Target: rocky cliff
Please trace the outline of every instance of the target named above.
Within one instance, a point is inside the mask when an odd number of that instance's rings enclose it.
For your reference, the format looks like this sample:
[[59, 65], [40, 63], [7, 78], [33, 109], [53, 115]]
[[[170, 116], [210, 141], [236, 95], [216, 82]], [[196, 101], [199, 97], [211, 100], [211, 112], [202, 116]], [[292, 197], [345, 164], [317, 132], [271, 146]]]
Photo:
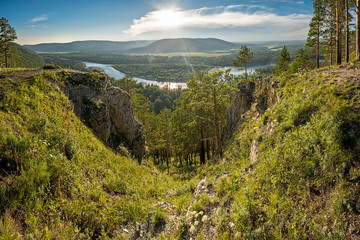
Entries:
[[229, 140], [233, 135], [239, 124], [244, 118], [243, 114], [252, 108], [261, 115], [268, 107], [270, 107], [275, 104], [279, 99], [279, 97], [276, 92], [276, 83], [272, 82], [271, 79], [260, 79], [253, 82], [245, 82], [239, 83], [237, 87], [238, 91], [235, 95], [232, 105], [228, 108], [227, 113], [227, 122], [222, 135], [222, 140], [225, 141]]
[[110, 146], [115, 148], [122, 144], [129, 148], [136, 157], [141, 158], [145, 152], [145, 140], [143, 133], [142, 125], [134, 118], [132, 107], [129, 94], [119, 88], [115, 87], [102, 75], [91, 73], [86, 74], [82, 73], [71, 73], [63, 87], [65, 93], [73, 103], [75, 112], [95, 133], [99, 138]]

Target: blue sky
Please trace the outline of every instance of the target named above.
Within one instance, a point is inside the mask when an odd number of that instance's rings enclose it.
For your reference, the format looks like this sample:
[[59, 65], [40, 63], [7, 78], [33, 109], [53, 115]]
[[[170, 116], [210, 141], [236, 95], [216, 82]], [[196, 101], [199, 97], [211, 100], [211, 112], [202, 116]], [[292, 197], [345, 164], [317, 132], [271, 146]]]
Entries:
[[18, 38], [17, 42], [21, 44], [32, 44], [50, 42], [69, 42], [79, 40], [110, 40], [117, 41], [140, 40], [154, 40], [164, 38], [191, 37], [213, 37], [235, 42], [277, 40], [289, 40], [306, 39], [309, 22], [312, 16], [312, 0], [306, 0], [208, 0], [96, 0], [64, 0], [60, 1], [28, 0], [12, 0], [3, 2], [0, 11], [0, 17], [6, 17], [17, 32]]

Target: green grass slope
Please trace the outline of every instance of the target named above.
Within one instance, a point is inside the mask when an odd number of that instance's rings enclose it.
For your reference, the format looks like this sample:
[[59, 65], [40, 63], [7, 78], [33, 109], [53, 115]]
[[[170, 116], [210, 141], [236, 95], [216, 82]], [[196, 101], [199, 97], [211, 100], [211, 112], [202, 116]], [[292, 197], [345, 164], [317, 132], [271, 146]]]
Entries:
[[[278, 76], [271, 79], [271, 85], [275, 88], [280, 100], [264, 112], [257, 110], [256, 103], [244, 116], [244, 120], [240, 125], [237, 132], [227, 147], [224, 159], [217, 163], [212, 163], [198, 171], [198, 179], [203, 179], [188, 204], [188, 211], [181, 214], [177, 232], [180, 239], [340, 239], [360, 239], [360, 120], [360, 80], [358, 66], [350, 65], [337, 68], [329, 68], [303, 74]], [[265, 89], [258, 89], [257, 95], [265, 95]]]
[[171, 185], [172, 181], [145, 163], [140, 166], [129, 157], [118, 155], [103, 145], [73, 112], [71, 103], [58, 87], [67, 74], [61, 70], [53, 71], [8, 70], [0, 72], [0, 235], [0, 239], [85, 239], [103, 237], [121, 238], [123, 231], [121, 226], [138, 221], [145, 221], [154, 201], [164, 193]]
[[[227, 221], [235, 223], [234, 229], [223, 228], [223, 236], [239, 239], [360, 239], [360, 158], [360, 121], [360, 82], [359, 71], [354, 65], [338, 68], [328, 69], [292, 76], [287, 75], [272, 79], [273, 85], [278, 87], [278, 94], [282, 99], [262, 115], [254, 111], [249, 111], [236, 136], [227, 151], [227, 169], [232, 175], [222, 183], [222, 195], [232, 203]], [[254, 158], [250, 158], [251, 151]]]

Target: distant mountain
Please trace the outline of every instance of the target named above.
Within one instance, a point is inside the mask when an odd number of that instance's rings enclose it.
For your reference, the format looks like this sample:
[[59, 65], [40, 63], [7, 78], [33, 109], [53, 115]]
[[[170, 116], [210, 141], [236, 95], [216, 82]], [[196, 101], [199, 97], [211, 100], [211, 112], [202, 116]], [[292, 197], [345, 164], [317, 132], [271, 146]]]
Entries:
[[137, 48], [147, 46], [154, 41], [148, 41], [145, 40], [141, 41], [126, 41], [122, 42], [112, 41], [78, 41], [67, 43], [45, 43], [33, 45], [23, 45], [26, 47], [34, 51], [39, 52], [122, 52], [133, 48]]
[[155, 54], [164, 53], [187, 52], [206, 52], [224, 50], [234, 49], [240, 46], [237, 44], [214, 38], [205, 38], [207, 39], [197, 38], [193, 39], [189, 38], [181, 38], [179, 39], [164, 39], [156, 41], [147, 46], [138, 48], [131, 49], [126, 52], [131, 53], [148, 53]]
[[292, 46], [303, 46], [305, 42], [303, 41], [269, 41], [246, 43], [236, 43], [214, 38], [180, 38], [176, 39], [164, 39], [156, 41], [148, 41], [144, 40], [134, 41], [78, 41], [67, 43], [45, 43], [33, 45], [23, 45], [26, 47], [36, 52], [94, 52], [117, 53], [142, 54], [180, 53], [183, 52], [209, 52], [236, 49], [240, 48], [241, 44], [245, 44], [252, 49], [264, 48], [265, 49], [272, 49], [281, 48], [285, 45], [289, 47]]

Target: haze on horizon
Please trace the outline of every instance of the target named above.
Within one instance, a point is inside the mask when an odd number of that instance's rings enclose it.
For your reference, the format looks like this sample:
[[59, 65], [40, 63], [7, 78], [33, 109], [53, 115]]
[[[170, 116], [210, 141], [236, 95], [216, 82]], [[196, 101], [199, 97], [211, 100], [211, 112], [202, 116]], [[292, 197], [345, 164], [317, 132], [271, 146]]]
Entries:
[[156, 40], [164, 38], [218, 38], [233, 42], [256, 41], [289, 40], [306, 40], [310, 20], [312, 16], [312, 0], [270, 0], [266, 1], [254, 0], [245, 1], [237, 0], [199, 0], [195, 1], [189, 0], [144, 0], [122, 1], [110, 0], [102, 1], [86, 0], [71, 1], [67, 0], [55, 3], [42, 0], [29, 1], [23, 0], [15, 0], [3, 2], [0, 12], [0, 17], [6, 17], [17, 32], [19, 44], [29, 44], [91, 40], [129, 41], [134, 40]]

